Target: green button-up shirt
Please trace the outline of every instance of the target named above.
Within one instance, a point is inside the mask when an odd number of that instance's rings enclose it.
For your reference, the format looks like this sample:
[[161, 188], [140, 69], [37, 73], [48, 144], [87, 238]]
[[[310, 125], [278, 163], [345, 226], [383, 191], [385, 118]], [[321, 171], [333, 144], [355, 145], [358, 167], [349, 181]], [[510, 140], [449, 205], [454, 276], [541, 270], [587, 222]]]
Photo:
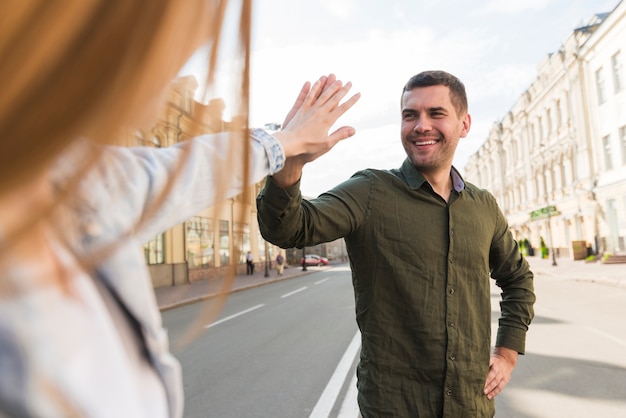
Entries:
[[495, 404], [485, 397], [483, 390], [489, 367], [492, 322], [490, 276], [501, 289], [501, 307], [496, 344], [524, 353], [526, 332], [533, 317], [533, 275], [510, 232], [505, 218], [491, 194], [463, 181], [454, 168], [452, 174], [454, 187], [448, 203], [436, 194], [421, 174], [406, 159], [401, 168], [393, 170], [363, 170], [333, 189], [310, 201], [302, 200], [298, 184], [286, 189], [279, 188], [270, 177], [257, 199], [258, 218], [262, 234], [269, 241], [284, 248], [310, 246], [344, 237], [350, 259], [356, 306], [356, 319], [362, 335], [361, 355], [357, 372], [360, 410], [364, 417], [493, 417]]

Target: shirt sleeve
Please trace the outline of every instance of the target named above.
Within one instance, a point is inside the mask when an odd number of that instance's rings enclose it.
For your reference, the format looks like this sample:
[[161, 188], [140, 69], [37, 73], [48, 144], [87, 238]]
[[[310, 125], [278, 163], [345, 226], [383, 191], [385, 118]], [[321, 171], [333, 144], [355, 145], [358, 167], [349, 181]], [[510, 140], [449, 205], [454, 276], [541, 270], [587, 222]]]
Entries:
[[287, 188], [282, 188], [275, 183], [272, 177], [268, 177], [264, 188], [257, 197], [257, 214], [261, 235], [268, 241], [283, 248], [301, 248], [305, 246], [311, 246], [348, 236], [360, 226], [369, 216], [372, 185], [370, 177], [364, 172], [358, 172], [351, 178], [316, 198], [308, 200], [302, 198], [299, 182]]
[[521, 254], [517, 243], [514, 239], [502, 212], [498, 208], [498, 220], [490, 255], [491, 275], [502, 290], [500, 306], [501, 312], [495, 345], [512, 349], [523, 355], [525, 351], [525, 339], [528, 328], [534, 316], [534, 305], [536, 298], [534, 291], [533, 274], [527, 261]]
[[[267, 175], [282, 169], [285, 159], [283, 148], [276, 138], [261, 130], [252, 130], [249, 136], [231, 132], [202, 135], [168, 148], [136, 147], [105, 147], [102, 151], [102, 167], [83, 181], [83, 193], [87, 206], [95, 210], [101, 227], [123, 232], [131, 231], [147, 211], [157, 208], [142, 224], [137, 234], [139, 239], [147, 239], [156, 234], [182, 222], [200, 211], [241, 193], [246, 186], [259, 182]], [[163, 199], [163, 194], [172, 176], [176, 176], [174, 183]], [[246, 160], [248, 177], [244, 178]], [[247, 149], [250, 158], [243, 158]], [[244, 142], [249, 140], [249, 148]]]

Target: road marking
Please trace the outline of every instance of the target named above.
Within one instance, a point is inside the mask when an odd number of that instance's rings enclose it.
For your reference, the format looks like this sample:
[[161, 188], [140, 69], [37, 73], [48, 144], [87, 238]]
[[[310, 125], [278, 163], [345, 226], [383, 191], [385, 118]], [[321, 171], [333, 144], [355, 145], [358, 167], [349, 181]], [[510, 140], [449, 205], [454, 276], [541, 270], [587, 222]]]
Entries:
[[356, 374], [354, 374], [344, 398], [342, 405], [337, 418], [353, 418], [360, 417], [360, 411], [357, 400], [358, 391], [357, 388], [357, 378]]
[[349, 345], [318, 401], [310, 415], [309, 418], [328, 418], [331, 411], [342, 388], [347, 376], [350, 371], [355, 358], [360, 348], [360, 334], [358, 330], [353, 339]]
[[598, 329], [588, 326], [584, 326], [584, 328], [588, 330], [606, 338], [612, 341], [621, 345], [626, 346], [626, 341]]
[[285, 294], [281, 296], [281, 298], [285, 298], [297, 293], [303, 291], [307, 289], [307, 287], [306, 286], [301, 288]]
[[327, 278], [322, 279], [316, 282], [315, 281], [315, 285], [317, 285], [326, 282], [324, 281], [328, 281], [330, 278], [327, 277]]
[[231, 315], [220, 320], [205, 326], [205, 328], [209, 328], [227, 321], [229, 320], [245, 314], [265, 306], [264, 304], [260, 304], [260, 305], [255, 306], [248, 309], [235, 314]]

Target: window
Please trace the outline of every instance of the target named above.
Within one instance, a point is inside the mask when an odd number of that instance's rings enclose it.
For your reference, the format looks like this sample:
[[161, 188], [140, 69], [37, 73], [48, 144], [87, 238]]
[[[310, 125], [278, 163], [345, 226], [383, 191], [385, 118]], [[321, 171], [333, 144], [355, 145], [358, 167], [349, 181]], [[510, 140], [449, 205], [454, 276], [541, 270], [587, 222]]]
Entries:
[[229, 225], [229, 220], [219, 220], [219, 234], [220, 256], [220, 265], [230, 265], [230, 248]]
[[156, 135], [150, 135], [150, 138], [146, 138], [142, 131], [138, 130], [136, 131], [135, 132], [135, 136], [137, 140], [137, 145], [142, 146], [148, 146], [160, 148], [162, 145], [161, 139]]
[[563, 113], [561, 108], [562, 104], [560, 100], [557, 100], [555, 104], [555, 108], [556, 114], [555, 116], [556, 128], [559, 129], [562, 127], [562, 117]]
[[562, 104], [561, 111], [561, 123], [564, 124], [568, 124], [569, 119], [570, 117], [569, 112], [570, 110], [569, 105], [570, 101], [569, 94], [566, 90], [563, 95], [563, 99], [561, 103]]
[[607, 170], [612, 170], [613, 166], [611, 157], [611, 153], [610, 136], [608, 135], [602, 138], [603, 152], [604, 150], [605, 169]]
[[546, 127], [547, 133], [548, 135], [552, 133], [552, 118], [551, 109], [548, 108], [547, 110], [546, 119]]
[[626, 166], [626, 125], [625, 125], [620, 128], [619, 129], [619, 135], [620, 141], [622, 144], [622, 164]]
[[162, 233], [157, 235], [150, 240], [144, 244], [144, 248], [145, 260], [146, 264], [164, 264], [164, 234]]
[[621, 54], [619, 51], [611, 57], [611, 61], [612, 65], [613, 73], [614, 90], [616, 94], [621, 91], [624, 87], [624, 78], [622, 58]]
[[596, 85], [597, 91], [597, 95], [598, 103], [601, 104], [605, 103], [606, 99], [605, 88], [605, 82], [602, 68], [599, 68], [595, 73]]
[[251, 250], [250, 237], [250, 228], [249, 224], [237, 222], [233, 222], [233, 249], [234, 253], [233, 256], [233, 260], [236, 260], [236, 263], [245, 263], [245, 254]]
[[185, 243], [187, 254], [187, 261], [190, 267], [205, 267], [214, 266], [214, 236], [212, 220], [205, 217], [195, 216], [187, 220], [184, 225], [185, 229]]

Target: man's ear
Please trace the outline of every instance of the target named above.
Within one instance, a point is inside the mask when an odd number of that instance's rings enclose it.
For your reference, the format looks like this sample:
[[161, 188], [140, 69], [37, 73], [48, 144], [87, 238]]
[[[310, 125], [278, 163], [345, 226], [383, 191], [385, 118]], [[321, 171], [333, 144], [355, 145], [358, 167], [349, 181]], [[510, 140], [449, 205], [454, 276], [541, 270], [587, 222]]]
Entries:
[[462, 129], [460, 135], [461, 139], [462, 138], [466, 137], [469, 132], [471, 125], [471, 114], [467, 114], [463, 117], [462, 122]]

